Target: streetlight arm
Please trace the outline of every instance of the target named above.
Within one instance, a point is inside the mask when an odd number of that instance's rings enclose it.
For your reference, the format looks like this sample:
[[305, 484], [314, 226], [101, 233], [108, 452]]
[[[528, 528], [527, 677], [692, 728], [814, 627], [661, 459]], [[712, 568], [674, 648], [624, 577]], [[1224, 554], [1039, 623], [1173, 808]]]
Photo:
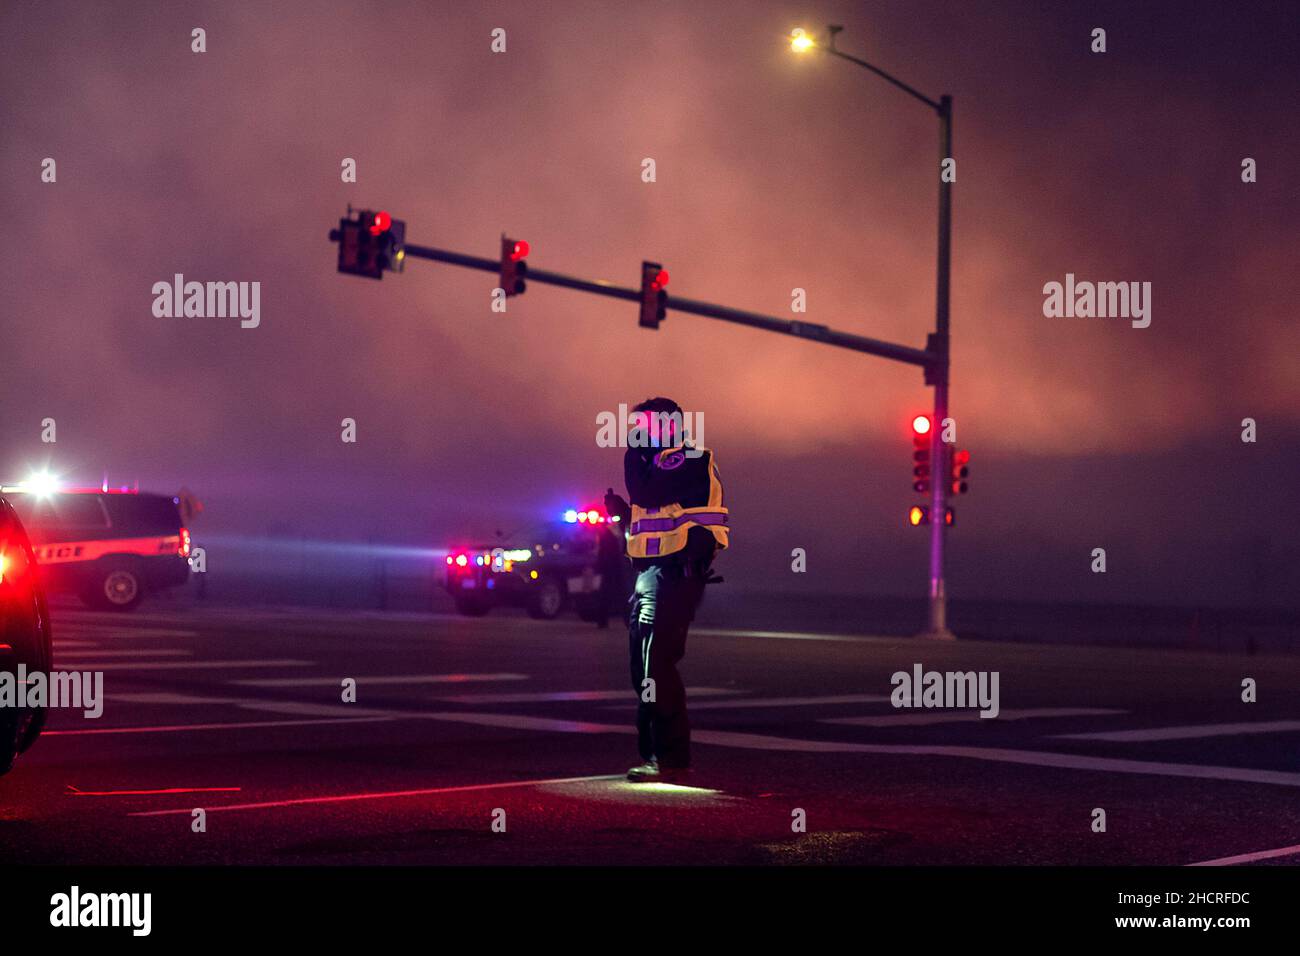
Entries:
[[924, 103], [937, 112], [942, 112], [942, 103], [933, 100], [914, 88], [881, 69], [864, 60], [830, 47], [819, 47], [825, 52], [858, 65], [870, 71], [908, 94]]

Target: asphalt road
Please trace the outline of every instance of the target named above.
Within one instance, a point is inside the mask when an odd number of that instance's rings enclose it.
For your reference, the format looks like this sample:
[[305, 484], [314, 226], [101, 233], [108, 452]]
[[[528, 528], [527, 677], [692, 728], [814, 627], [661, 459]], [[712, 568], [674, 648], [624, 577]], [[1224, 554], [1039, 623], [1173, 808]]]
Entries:
[[[701, 628], [692, 634], [684, 667], [692, 704], [696, 769], [689, 786], [637, 786], [621, 778], [635, 758], [625, 634], [566, 619], [541, 623], [505, 610], [483, 619], [288, 608], [237, 609], [146, 604], [133, 615], [96, 614], [62, 605], [55, 609], [56, 669], [104, 673], [103, 717], [55, 710], [45, 735], [0, 783], [0, 863], [500, 864], [791, 863], [918, 864], [1191, 864], [1245, 856], [1241, 863], [1295, 864], [1300, 850], [1300, 658], [979, 642], [934, 645], [910, 639]], [[988, 720], [970, 710], [893, 708], [890, 677], [919, 663], [927, 670], [998, 671], [1001, 714]], [[1258, 703], [1240, 701], [1244, 678], [1257, 681]], [[341, 702], [345, 678], [356, 679], [357, 702]], [[1094, 809], [1105, 810], [1105, 832], [1094, 832]], [[194, 809], [206, 813], [206, 831], [194, 832]]]

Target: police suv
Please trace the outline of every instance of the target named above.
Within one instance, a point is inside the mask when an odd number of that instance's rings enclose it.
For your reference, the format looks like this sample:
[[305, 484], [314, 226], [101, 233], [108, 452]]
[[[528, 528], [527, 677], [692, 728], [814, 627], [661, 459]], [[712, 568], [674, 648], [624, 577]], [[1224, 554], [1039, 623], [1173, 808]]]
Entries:
[[178, 497], [102, 487], [41, 492], [19, 487], [2, 489], [26, 528], [45, 588], [51, 591], [72, 591], [93, 608], [123, 611], [134, 609], [146, 593], [185, 584], [189, 576], [190, 534], [181, 522]]
[[481, 616], [497, 605], [523, 606], [534, 618], [552, 619], [571, 606], [583, 620], [596, 621], [621, 612], [631, 588], [630, 565], [624, 556], [619, 523], [594, 507], [581, 510], [569, 509], [561, 520], [544, 523], [494, 546], [451, 548], [446, 557], [446, 587], [462, 616]]

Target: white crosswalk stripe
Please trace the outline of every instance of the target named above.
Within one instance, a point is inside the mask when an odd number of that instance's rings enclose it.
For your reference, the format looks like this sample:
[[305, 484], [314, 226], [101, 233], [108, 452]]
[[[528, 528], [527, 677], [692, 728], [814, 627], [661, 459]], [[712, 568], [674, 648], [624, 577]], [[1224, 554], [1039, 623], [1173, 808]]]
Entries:
[[1089, 740], [1128, 743], [1134, 743], [1196, 739], [1224, 736], [1300, 732], [1300, 721], [1296, 720], [1267, 721], [1143, 728], [1125, 730], [1052, 735], [1058, 739]]
[[995, 718], [983, 718], [978, 710], [950, 710], [920, 714], [908, 713], [897, 713], [889, 715], [822, 719], [820, 723], [881, 728], [917, 726], [925, 726], [960, 722], [993, 724], [999, 721], [1011, 721], [1031, 719], [1048, 719], [1079, 716], [1104, 716], [1126, 714], [1124, 710], [1093, 708], [1040, 708], [1017, 710], [1011, 709], [1001, 710]]
[[345, 676], [355, 679], [358, 687], [367, 686], [417, 684], [448, 684], [528, 680], [528, 675], [506, 672], [502, 673], [463, 673], [441, 674], [364, 676], [342, 675], [335, 677], [252, 679], [235, 680], [228, 682], [235, 685], [266, 687], [297, 687], [338, 686]]

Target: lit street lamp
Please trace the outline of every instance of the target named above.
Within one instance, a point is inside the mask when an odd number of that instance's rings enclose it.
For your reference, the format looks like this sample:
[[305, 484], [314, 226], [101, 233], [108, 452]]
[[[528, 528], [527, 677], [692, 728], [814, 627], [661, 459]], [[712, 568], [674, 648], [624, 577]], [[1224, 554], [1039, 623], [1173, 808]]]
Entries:
[[[935, 476], [946, 476], [950, 470], [947, 444], [943, 441], [944, 423], [948, 417], [949, 365], [949, 299], [951, 231], [951, 177], [943, 175], [944, 161], [952, 159], [952, 97], [945, 94], [936, 101], [881, 69], [857, 57], [835, 49], [835, 39], [842, 26], [828, 26], [826, 42], [820, 42], [803, 28], [796, 28], [790, 35], [791, 49], [799, 54], [816, 50], [852, 63], [873, 73], [932, 109], [940, 120], [940, 158], [936, 311], [935, 332], [928, 338], [926, 351], [936, 355], [935, 361], [926, 367], [926, 383], [934, 386], [933, 428], [931, 432], [931, 461]], [[947, 626], [944, 563], [946, 521], [938, 518], [930, 522], [931, 545], [928, 628], [926, 636], [951, 640], [954, 636]], [[931, 484], [931, 516], [946, 516], [949, 484], [946, 480], [933, 480]]]

